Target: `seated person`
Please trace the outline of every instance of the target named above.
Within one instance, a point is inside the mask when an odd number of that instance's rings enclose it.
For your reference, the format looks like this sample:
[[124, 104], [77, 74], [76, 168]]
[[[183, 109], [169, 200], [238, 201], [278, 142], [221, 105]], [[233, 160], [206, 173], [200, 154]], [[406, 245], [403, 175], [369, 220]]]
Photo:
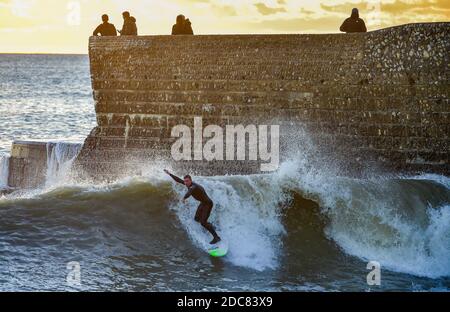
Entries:
[[94, 36], [98, 36], [99, 33], [102, 36], [117, 36], [117, 32], [115, 26], [107, 21], [109, 21], [109, 19], [108, 15], [104, 14], [103, 16], [102, 14], [102, 19], [103, 23], [101, 24], [94, 30], [93, 35]]
[[193, 35], [193, 31], [191, 25], [191, 23], [189, 19], [185, 19], [185, 15], [178, 15], [176, 20], [176, 24], [173, 25], [172, 31], [172, 35]]

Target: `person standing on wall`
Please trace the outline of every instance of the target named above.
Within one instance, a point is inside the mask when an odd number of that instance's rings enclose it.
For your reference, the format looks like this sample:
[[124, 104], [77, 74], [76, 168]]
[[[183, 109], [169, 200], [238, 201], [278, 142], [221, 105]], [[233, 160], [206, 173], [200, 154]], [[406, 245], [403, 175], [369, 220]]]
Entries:
[[344, 21], [340, 28], [341, 33], [342, 32], [351, 33], [363, 32], [367, 32], [367, 29], [365, 23], [359, 16], [359, 12], [357, 8], [353, 8], [352, 11], [351, 16]]

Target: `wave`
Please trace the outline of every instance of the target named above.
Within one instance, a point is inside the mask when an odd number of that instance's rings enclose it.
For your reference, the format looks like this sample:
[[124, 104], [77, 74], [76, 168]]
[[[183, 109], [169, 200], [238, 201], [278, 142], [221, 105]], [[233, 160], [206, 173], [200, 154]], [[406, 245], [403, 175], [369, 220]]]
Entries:
[[[233, 264], [258, 270], [276, 269], [283, 265], [282, 261], [295, 262], [299, 251], [312, 254], [327, 251], [309, 250], [307, 248], [330, 248], [324, 241], [333, 241], [344, 253], [369, 261], [379, 261], [383, 267], [394, 271], [433, 278], [450, 276], [450, 212], [448, 187], [433, 180], [419, 178], [372, 181], [364, 181], [345, 178], [330, 178], [321, 182], [308, 180], [307, 175], [293, 180], [292, 170], [287, 170], [286, 174], [221, 177], [198, 177], [197, 181], [206, 188], [216, 203], [211, 219], [229, 245], [229, 255], [226, 259]], [[102, 207], [115, 203], [122, 203], [116, 208], [128, 211], [130, 220], [134, 220], [132, 214], [141, 209], [156, 209], [160, 227], [176, 226], [178, 222], [189, 236], [194, 247], [201, 249], [207, 248], [208, 234], [192, 220], [197, 203], [190, 201], [186, 207], [176, 200], [185, 192], [184, 187], [175, 185], [161, 175], [132, 178], [112, 185], [94, 186], [78, 186], [55, 188], [49, 192], [36, 193], [29, 199], [8, 197], [1, 202], [0, 206], [9, 205], [25, 200], [31, 206], [47, 206], [54, 209], [63, 203], [70, 202], [76, 206], [101, 207], [103, 213], [110, 213]], [[296, 228], [305, 228], [313, 231], [313, 236], [292, 238]], [[294, 239], [297, 245], [282, 243]], [[311, 230], [311, 224], [315, 224], [319, 227]], [[161, 218], [158, 214], [164, 214], [168, 219]]]
[[47, 149], [47, 159], [46, 182], [46, 187], [54, 185], [58, 185], [59, 183], [64, 182], [68, 175], [72, 166], [73, 161], [74, 161], [82, 148], [81, 144], [61, 142], [57, 142], [53, 143], [49, 142], [46, 147]]
[[[378, 177], [359, 179], [338, 176], [321, 168], [311, 167], [303, 155], [298, 155], [291, 160], [283, 162], [278, 171], [271, 174], [238, 176], [194, 177], [204, 187], [216, 204], [210, 219], [229, 246], [229, 254], [224, 260], [234, 265], [259, 271], [274, 270], [287, 266], [296, 267], [308, 258], [317, 257], [314, 261], [326, 261], [326, 257], [339, 259], [333, 254], [340, 253], [366, 261], [378, 261], [384, 269], [433, 279], [450, 276], [450, 179], [437, 175], [424, 175], [409, 177]], [[157, 222], [152, 225], [158, 228], [171, 228], [177, 238], [174, 242], [168, 241], [168, 248], [175, 249], [181, 246], [187, 250], [199, 250], [207, 248], [209, 236], [193, 219], [197, 203], [191, 199], [185, 207], [177, 200], [185, 193], [185, 188], [174, 183], [157, 168], [147, 168], [140, 177], [130, 177], [112, 184], [92, 185], [66, 179], [68, 173], [61, 174], [58, 168], [67, 168], [77, 151], [77, 146], [60, 145], [50, 156], [47, 186], [43, 189], [25, 193], [15, 192], [0, 200], [0, 209], [7, 207], [49, 207], [45, 209], [62, 209], [67, 206], [77, 207], [81, 219], [88, 209], [92, 213], [109, 218], [112, 210], [128, 218], [127, 226], [132, 227], [143, 222], [135, 217], [141, 215], [142, 211], [148, 211]], [[156, 234], [148, 234], [154, 241], [167, 241], [167, 232], [162, 230]]]

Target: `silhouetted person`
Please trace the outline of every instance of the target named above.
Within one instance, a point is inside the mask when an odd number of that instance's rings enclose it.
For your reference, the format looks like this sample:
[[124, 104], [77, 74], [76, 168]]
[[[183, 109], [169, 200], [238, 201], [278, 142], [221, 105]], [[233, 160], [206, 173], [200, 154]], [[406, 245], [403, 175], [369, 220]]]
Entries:
[[136, 18], [132, 16], [130, 18], [130, 22], [132, 26], [132, 29], [131, 34], [137, 36], [138, 34], [137, 26], [136, 22]]
[[193, 35], [193, 32], [190, 20], [186, 19], [184, 15], [178, 15], [176, 20], [176, 24], [173, 25], [172, 30], [172, 35]]
[[351, 17], [347, 18], [343, 23], [340, 28], [340, 31], [348, 33], [364, 32], [368, 32], [364, 22], [360, 17], [359, 19], [359, 12], [357, 8], [353, 8], [352, 10]]
[[102, 14], [102, 19], [103, 23], [101, 24], [94, 30], [93, 35], [94, 36], [98, 36], [99, 33], [102, 36], [117, 36], [117, 32], [115, 26], [107, 21], [109, 21], [109, 19], [108, 15], [104, 14], [103, 16]]
[[136, 20], [134, 17], [130, 16], [130, 12], [126, 11], [122, 13], [124, 21], [124, 23], [121, 31], [118, 32], [122, 35], [120, 36], [135, 36], [137, 35], [137, 31]]
[[188, 35], [194, 35], [193, 30], [191, 25], [192, 25], [189, 19], [186, 19], [185, 22], [185, 34]]

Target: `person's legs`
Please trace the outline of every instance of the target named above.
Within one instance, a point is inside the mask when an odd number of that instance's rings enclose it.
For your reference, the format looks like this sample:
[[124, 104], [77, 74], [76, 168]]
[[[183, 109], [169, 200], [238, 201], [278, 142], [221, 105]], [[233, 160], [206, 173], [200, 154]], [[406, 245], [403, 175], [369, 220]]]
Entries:
[[220, 240], [220, 238], [216, 232], [213, 225], [207, 221], [210, 215], [213, 206], [212, 202], [211, 204], [207, 204], [201, 203], [198, 207], [195, 217], [195, 221], [199, 222], [202, 226], [212, 234], [214, 238], [213, 241], [217, 241], [216, 242]]

